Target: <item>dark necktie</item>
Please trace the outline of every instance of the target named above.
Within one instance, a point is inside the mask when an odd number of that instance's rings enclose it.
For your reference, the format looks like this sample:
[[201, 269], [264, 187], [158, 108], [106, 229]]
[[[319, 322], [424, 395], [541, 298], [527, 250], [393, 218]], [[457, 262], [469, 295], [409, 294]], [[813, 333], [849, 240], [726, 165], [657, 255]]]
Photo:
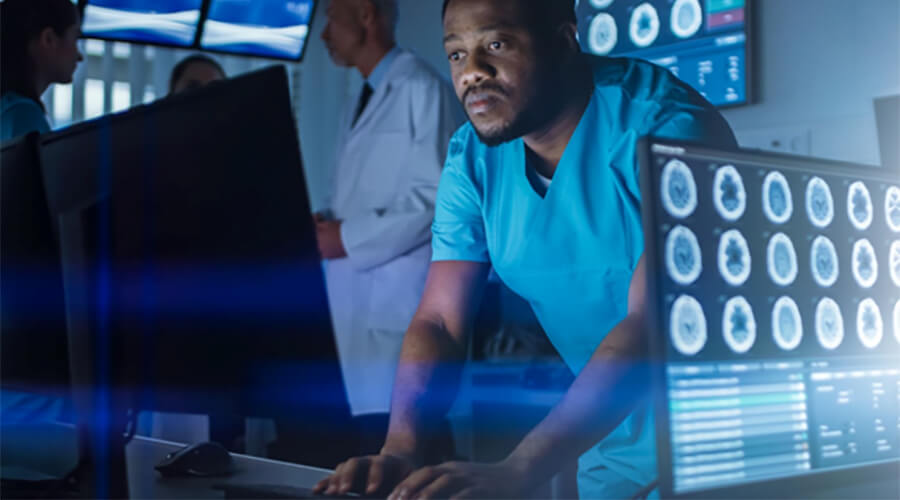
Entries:
[[357, 121], [364, 111], [373, 93], [373, 88], [366, 82], [365, 82], [362, 90], [352, 124], [352, 128], [356, 125]]

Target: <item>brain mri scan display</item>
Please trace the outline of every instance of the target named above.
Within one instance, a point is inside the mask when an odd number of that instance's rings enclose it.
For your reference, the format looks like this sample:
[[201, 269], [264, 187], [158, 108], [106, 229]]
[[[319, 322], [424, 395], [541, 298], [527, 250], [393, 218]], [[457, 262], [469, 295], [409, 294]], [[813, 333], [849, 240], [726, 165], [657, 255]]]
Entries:
[[715, 174], [713, 199], [717, 210], [721, 217], [728, 221], [732, 222], [738, 220], [743, 214], [746, 208], [746, 193], [743, 181], [735, 167], [729, 165], [720, 167]]
[[900, 300], [898, 300], [895, 305], [893, 311], [893, 329], [895, 337], [898, 343], [900, 343]]
[[665, 208], [670, 215], [676, 218], [686, 218], [693, 213], [697, 205], [697, 188], [692, 174], [688, 166], [679, 160], [672, 160], [663, 168], [661, 187], [661, 197]]
[[825, 288], [830, 287], [837, 281], [839, 274], [838, 256], [834, 244], [826, 236], [817, 236], [813, 242], [811, 248], [810, 262], [812, 274], [816, 283], [820, 286]]
[[697, 239], [693, 232], [683, 226], [677, 226], [670, 231], [666, 243], [666, 266], [671, 279], [677, 283], [686, 286], [692, 284], [699, 276], [702, 270], [701, 250]]
[[861, 239], [854, 244], [852, 254], [852, 267], [854, 278], [861, 288], [869, 288], [873, 286], [877, 279], [878, 271], [878, 264], [874, 249], [871, 243], [866, 239]]
[[789, 185], [784, 175], [776, 171], [772, 171], [766, 176], [763, 186], [763, 209], [766, 216], [770, 221], [776, 224], [782, 224], [788, 221], [791, 217], [793, 213], [793, 203], [792, 196]]
[[896, 240], [891, 245], [889, 251], [889, 261], [891, 278], [895, 285], [895, 286], [900, 287], [900, 240]]
[[689, 38], [697, 33], [701, 27], [703, 22], [703, 14], [699, 0], [676, 0], [671, 11], [671, 31], [679, 38], [685, 39]]
[[857, 332], [860, 340], [865, 347], [872, 349], [878, 346], [882, 339], [883, 335], [883, 320], [878, 306], [873, 299], [868, 298], [860, 302], [857, 313]]
[[751, 306], [745, 298], [740, 295], [729, 300], [726, 304], [724, 309], [722, 327], [725, 340], [730, 349], [736, 353], [742, 354], [750, 350], [754, 343], [756, 338], [756, 323]]
[[885, 214], [888, 225], [891, 230], [895, 232], [900, 232], [900, 187], [892, 186], [887, 191], [885, 201]]
[[631, 16], [629, 32], [632, 41], [638, 48], [646, 48], [655, 42], [659, 34], [660, 28], [660, 21], [658, 13], [655, 7], [649, 3], [643, 3], [636, 7]]
[[691, 296], [681, 295], [673, 304], [670, 321], [670, 335], [674, 346], [682, 355], [692, 356], [701, 351], [707, 341], [707, 326], [705, 316], [699, 302]]
[[844, 324], [842, 315], [839, 306], [833, 299], [827, 297], [820, 300], [816, 307], [815, 326], [817, 339], [822, 347], [829, 350], [834, 350], [842, 343], [844, 336]]
[[787, 296], [783, 296], [777, 300], [773, 308], [772, 315], [772, 327], [773, 337], [777, 346], [784, 351], [790, 351], [796, 348], [800, 344], [803, 334], [803, 327], [799, 309], [794, 300]]
[[601, 55], [607, 55], [614, 49], [618, 41], [618, 29], [614, 19], [609, 13], [598, 13], [592, 20], [589, 29], [589, 47], [594, 54]]
[[730, 285], [735, 286], [740, 286], [744, 284], [750, 275], [751, 269], [751, 260], [749, 247], [743, 235], [735, 228], [724, 233], [720, 238], [718, 252], [718, 265], [720, 273], [725, 281]]
[[807, 185], [806, 194], [806, 206], [807, 214], [811, 223], [818, 228], [824, 228], [831, 224], [834, 217], [834, 203], [830, 188], [824, 180], [818, 177], [813, 177]]
[[591, 0], [590, 2], [593, 7], [600, 9], [606, 8], [612, 4], [614, 0]]
[[783, 233], [777, 233], [770, 240], [767, 249], [767, 259], [768, 273], [774, 283], [780, 286], [787, 286], [792, 284], [796, 278], [798, 272], [797, 265], [797, 256], [793, 245], [790, 239]]
[[855, 182], [849, 186], [847, 207], [848, 215], [853, 226], [859, 230], [866, 230], [872, 223], [874, 211], [871, 197], [868, 188], [861, 182]]

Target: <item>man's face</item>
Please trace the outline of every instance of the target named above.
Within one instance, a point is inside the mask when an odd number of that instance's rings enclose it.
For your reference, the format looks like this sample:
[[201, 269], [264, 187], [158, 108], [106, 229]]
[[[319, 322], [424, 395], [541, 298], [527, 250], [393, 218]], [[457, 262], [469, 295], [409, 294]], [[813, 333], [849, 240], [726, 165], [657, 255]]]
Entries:
[[78, 38], [82, 34], [78, 22], [65, 30], [61, 37], [51, 28], [46, 28], [39, 38], [37, 42], [35, 55], [41, 67], [46, 68], [51, 81], [61, 83], [70, 83], [78, 63], [83, 59], [78, 46]]
[[365, 31], [360, 19], [360, 6], [358, 0], [332, 0], [326, 10], [327, 23], [322, 33], [321, 37], [325, 44], [330, 56], [335, 64], [346, 67], [353, 66], [355, 61], [355, 57], [364, 41]]
[[541, 50], [540, 42], [529, 28], [519, 3], [500, 0], [453, 0], [448, 6], [444, 19], [444, 44], [456, 93], [478, 135], [485, 144], [493, 146], [521, 137], [541, 127], [548, 118], [549, 103], [556, 100], [552, 94], [557, 68], [547, 59], [548, 50]]

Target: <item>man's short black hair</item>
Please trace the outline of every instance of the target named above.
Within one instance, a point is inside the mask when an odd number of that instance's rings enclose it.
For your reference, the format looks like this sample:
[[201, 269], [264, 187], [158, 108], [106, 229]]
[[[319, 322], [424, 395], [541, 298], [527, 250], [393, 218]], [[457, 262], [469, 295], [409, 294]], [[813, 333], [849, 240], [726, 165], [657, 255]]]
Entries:
[[[526, 12], [529, 22], [536, 28], [545, 27], [552, 31], [561, 24], [568, 23], [575, 24], [577, 23], [574, 6], [574, 0], [514, 0], [518, 3], [522, 5]], [[445, 15], [449, 4], [453, 0], [444, 0], [442, 10], [442, 20]]]

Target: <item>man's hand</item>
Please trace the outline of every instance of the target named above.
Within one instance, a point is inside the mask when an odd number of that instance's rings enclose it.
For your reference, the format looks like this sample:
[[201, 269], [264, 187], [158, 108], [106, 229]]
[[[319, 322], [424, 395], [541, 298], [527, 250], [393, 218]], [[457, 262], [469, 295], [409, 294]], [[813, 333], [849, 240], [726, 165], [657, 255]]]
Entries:
[[332, 475], [320, 481], [312, 490], [316, 493], [330, 495], [344, 495], [350, 492], [355, 492], [367, 495], [384, 494], [389, 492], [415, 470], [416, 464], [404, 457], [385, 454], [368, 456], [352, 458], [338, 465]]
[[319, 251], [323, 259], [337, 259], [346, 257], [347, 255], [341, 239], [341, 221], [325, 220], [317, 216], [315, 217], [317, 238]]
[[402, 500], [444, 498], [521, 498], [527, 495], [532, 485], [525, 470], [507, 461], [494, 464], [484, 464], [461, 462], [449, 462], [433, 467], [425, 467], [414, 472], [398, 485], [388, 498], [392, 500]]

